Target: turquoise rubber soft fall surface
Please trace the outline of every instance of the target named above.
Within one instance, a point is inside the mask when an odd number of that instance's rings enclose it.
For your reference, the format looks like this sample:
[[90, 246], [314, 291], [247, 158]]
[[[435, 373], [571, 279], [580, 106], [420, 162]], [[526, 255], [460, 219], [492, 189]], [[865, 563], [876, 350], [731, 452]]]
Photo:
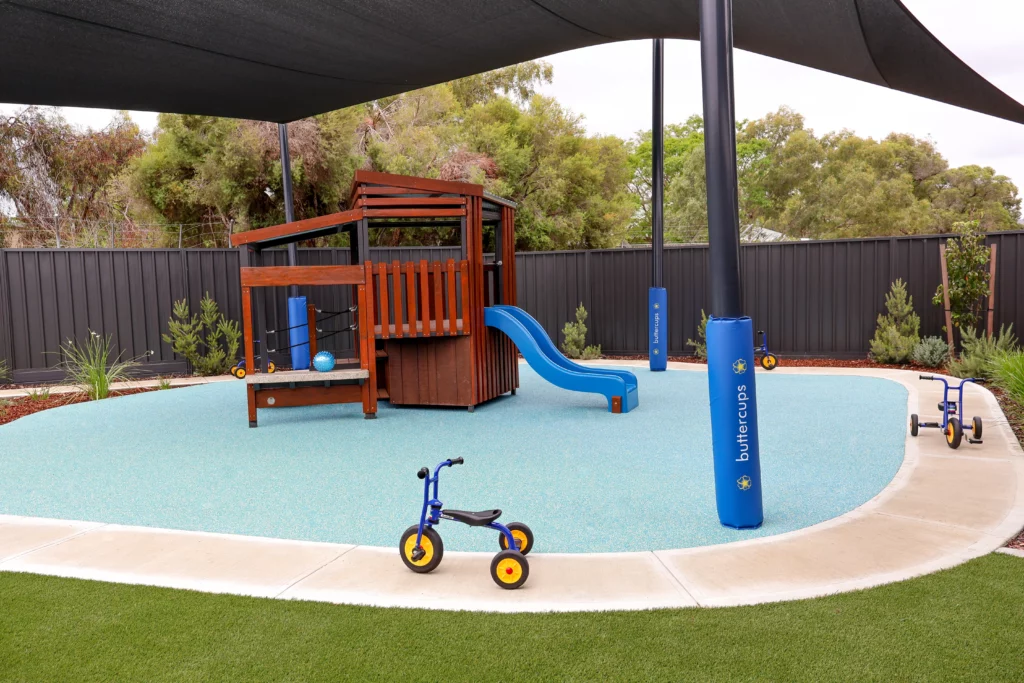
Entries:
[[[478, 407], [475, 413], [453, 409], [392, 408], [382, 401], [378, 420], [364, 420], [358, 405], [260, 410], [260, 428], [248, 429], [243, 382], [227, 382], [149, 393], [52, 409], [0, 427], [0, 513], [395, 547], [403, 530], [418, 520], [423, 488], [416, 470], [461, 454], [467, 464], [442, 470], [440, 499], [452, 508], [475, 510], [495, 507], [506, 510], [501, 522], [523, 521], [535, 530], [536, 552], [640, 551], [716, 544], [791, 531], [833, 518], [866, 502], [891, 481], [903, 460], [907, 391], [895, 382], [865, 377], [757, 374], [765, 523], [760, 529], [739, 531], [722, 527], [716, 518], [706, 373], [682, 371], [652, 373], [638, 367], [640, 407], [626, 415], [608, 414], [604, 397], [558, 390], [521, 364], [519, 393]], [[498, 550], [497, 533], [444, 521], [438, 528], [448, 550]]]

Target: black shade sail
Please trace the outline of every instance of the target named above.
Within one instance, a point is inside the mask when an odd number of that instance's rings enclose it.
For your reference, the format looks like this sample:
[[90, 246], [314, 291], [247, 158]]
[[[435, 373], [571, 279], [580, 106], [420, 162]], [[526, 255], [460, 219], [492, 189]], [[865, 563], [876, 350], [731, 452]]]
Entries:
[[[203, 114], [283, 122], [570, 49], [614, 41], [649, 38], [699, 39], [697, 0], [0, 0], [0, 102], [111, 108]], [[1024, 107], [986, 81], [941, 44], [898, 0], [735, 0], [734, 11], [735, 46], [742, 49], [1023, 123]], [[594, 87], [601, 87], [600, 73], [594, 73]]]

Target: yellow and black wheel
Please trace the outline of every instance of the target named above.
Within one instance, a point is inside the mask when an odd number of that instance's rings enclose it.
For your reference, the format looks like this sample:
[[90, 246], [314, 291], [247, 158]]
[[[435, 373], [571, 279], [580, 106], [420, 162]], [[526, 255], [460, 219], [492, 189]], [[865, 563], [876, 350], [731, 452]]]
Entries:
[[910, 433], [912, 437], [917, 437], [919, 433], [919, 419], [917, 414], [911, 414], [910, 419]]
[[980, 440], [982, 437], [983, 428], [982, 427], [982, 418], [975, 416], [972, 421], [972, 437], [976, 440]]
[[529, 566], [525, 556], [516, 550], [507, 549], [500, 552], [491, 560], [491, 576], [497, 585], [505, 589], [516, 589], [523, 585], [529, 576]]
[[443, 556], [443, 543], [438, 533], [433, 528], [425, 528], [418, 549], [416, 545], [418, 526], [413, 524], [402, 535], [399, 546], [401, 556], [407, 567], [416, 573], [428, 573], [439, 565]]
[[956, 449], [960, 446], [963, 436], [963, 432], [961, 424], [958, 418], [954, 417], [950, 417], [946, 428], [945, 433], [947, 444], [951, 449]]
[[[518, 549], [524, 556], [532, 550], [534, 543], [534, 536], [532, 531], [526, 524], [517, 522], [511, 522], [508, 527], [516, 543]], [[502, 550], [508, 550], [508, 545], [507, 539], [504, 534], [499, 532], [499, 545]]]
[[274, 373], [276, 370], [276, 366], [272, 361], [268, 361], [267, 369], [268, 373]]
[[762, 368], [769, 371], [774, 369], [778, 364], [778, 358], [774, 354], [768, 353], [760, 358], [760, 364]]
[[245, 368], [236, 366], [233, 369], [232, 373], [236, 378], [241, 380], [245, 378], [247, 373]]

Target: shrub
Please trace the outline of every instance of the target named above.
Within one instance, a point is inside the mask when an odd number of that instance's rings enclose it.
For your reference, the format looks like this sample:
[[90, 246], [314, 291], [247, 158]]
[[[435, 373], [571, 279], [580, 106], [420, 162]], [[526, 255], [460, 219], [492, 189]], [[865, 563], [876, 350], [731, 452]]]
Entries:
[[567, 358], [588, 360], [600, 357], [601, 350], [599, 345], [585, 346], [587, 330], [585, 323], [588, 314], [581, 302], [575, 313], [576, 323], [567, 322], [562, 331], [564, 338], [562, 349]]
[[697, 330], [697, 340], [687, 339], [686, 345], [694, 348], [694, 353], [698, 358], [707, 360], [706, 333], [706, 329], [708, 318], [703, 309], [701, 311], [701, 321]]
[[61, 348], [63, 359], [61, 365], [69, 380], [81, 387], [92, 401], [105, 398], [109, 395], [111, 383], [128, 379], [132, 370], [138, 366], [136, 359], [121, 360], [119, 355], [114, 357], [111, 335], [104, 337], [90, 330], [90, 337], [84, 344], [80, 345], [69, 339]]
[[988, 379], [992, 377], [994, 363], [998, 357], [1004, 354], [1011, 353], [1017, 350], [1017, 340], [1010, 327], [1001, 326], [998, 335], [989, 336], [983, 333], [976, 332], [974, 328], [969, 326], [963, 329], [961, 338], [962, 350], [959, 358], [951, 361], [948, 365], [948, 371], [953, 375], [961, 378], [974, 377]]
[[885, 304], [888, 314], [878, 316], [876, 333], [870, 343], [871, 357], [878, 363], [904, 364], [909, 360], [919, 340], [920, 317], [913, 311], [913, 300], [907, 293], [906, 286], [900, 278], [891, 284], [890, 292], [886, 296]]
[[[963, 328], [976, 325], [980, 316], [981, 297], [988, 294], [990, 249], [984, 244], [984, 236], [974, 231], [979, 221], [969, 221], [953, 224], [959, 237], [946, 241], [946, 256], [949, 292], [951, 322], [955, 328]], [[934, 304], [940, 307], [944, 307], [943, 288], [940, 284], [932, 300]]]
[[159, 390], [167, 390], [172, 388], [171, 381], [165, 378], [159, 380], [157, 388]]
[[207, 293], [201, 301], [201, 313], [193, 317], [186, 300], [175, 301], [173, 315], [168, 324], [169, 333], [162, 336], [163, 340], [171, 345], [174, 352], [188, 360], [196, 374], [206, 376], [226, 373], [234, 363], [238, 352], [241, 331], [237, 322], [228, 319], [220, 312], [216, 302]]
[[938, 337], [925, 337], [915, 346], [910, 358], [917, 364], [933, 368], [940, 367], [950, 359], [952, 350], [949, 344], [944, 340]]
[[49, 399], [51, 393], [49, 388], [42, 388], [40, 389], [33, 389], [28, 391], [27, 396], [30, 401], [43, 401]]
[[0, 382], [9, 380], [11, 376], [8, 364], [6, 359], [0, 359]]
[[1024, 406], [1024, 352], [1018, 351], [1000, 354], [991, 362], [991, 371], [995, 384], [1006, 391], [1019, 405]]

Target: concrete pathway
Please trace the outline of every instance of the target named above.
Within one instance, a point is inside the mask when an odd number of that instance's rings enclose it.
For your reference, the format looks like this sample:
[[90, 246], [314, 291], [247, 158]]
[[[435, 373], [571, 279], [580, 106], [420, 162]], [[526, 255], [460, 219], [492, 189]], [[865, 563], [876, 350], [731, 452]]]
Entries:
[[[296, 541], [0, 515], [0, 570], [25, 572], [257, 596], [371, 605], [497, 611], [565, 611], [737, 605], [805, 598], [870, 587], [939, 570], [997, 550], [1024, 525], [1024, 456], [992, 393], [973, 385], [966, 393], [967, 413], [984, 419], [984, 443], [949, 450], [940, 431], [926, 428], [917, 438], [907, 437], [904, 463], [892, 482], [870, 502], [833, 520], [785, 534], [717, 546], [652, 552], [585, 554], [530, 554], [530, 580], [518, 591], [503, 591], [487, 576], [491, 553], [448, 552], [439, 568], [429, 575], [415, 575], [403, 566], [396, 549]], [[774, 373], [864, 375], [897, 381], [909, 389], [908, 412], [933, 419], [942, 393], [940, 383], [918, 381], [917, 372], [893, 370], [779, 367]], [[672, 363], [673, 370], [699, 370], [703, 367]]]

